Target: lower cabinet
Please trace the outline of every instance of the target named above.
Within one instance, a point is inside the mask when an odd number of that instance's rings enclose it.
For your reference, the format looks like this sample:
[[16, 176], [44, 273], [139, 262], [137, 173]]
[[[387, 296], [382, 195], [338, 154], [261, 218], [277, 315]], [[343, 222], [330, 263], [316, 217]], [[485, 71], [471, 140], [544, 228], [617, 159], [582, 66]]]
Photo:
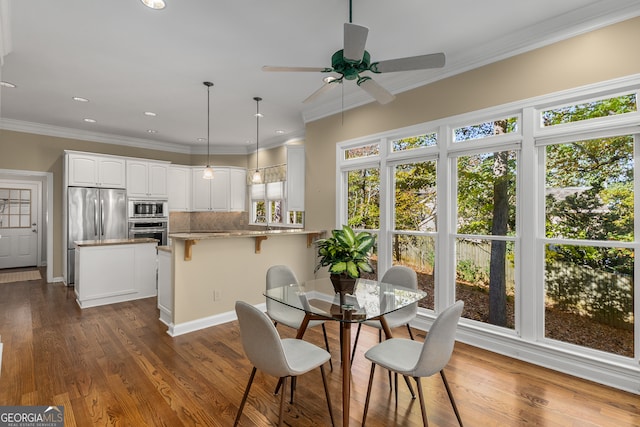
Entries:
[[77, 302], [81, 308], [85, 308], [156, 296], [157, 292], [156, 285], [157, 243], [140, 243], [136, 244], [80, 245], [75, 250], [76, 261], [75, 266], [76, 272], [74, 284]]

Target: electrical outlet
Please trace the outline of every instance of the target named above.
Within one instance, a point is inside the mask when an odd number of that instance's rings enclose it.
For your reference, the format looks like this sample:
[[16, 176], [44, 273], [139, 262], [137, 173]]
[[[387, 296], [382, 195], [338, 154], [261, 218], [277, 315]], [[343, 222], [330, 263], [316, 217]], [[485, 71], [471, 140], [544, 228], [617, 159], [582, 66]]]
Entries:
[[221, 291], [219, 290], [214, 290], [213, 297], [214, 301], [220, 301], [222, 297], [221, 296]]

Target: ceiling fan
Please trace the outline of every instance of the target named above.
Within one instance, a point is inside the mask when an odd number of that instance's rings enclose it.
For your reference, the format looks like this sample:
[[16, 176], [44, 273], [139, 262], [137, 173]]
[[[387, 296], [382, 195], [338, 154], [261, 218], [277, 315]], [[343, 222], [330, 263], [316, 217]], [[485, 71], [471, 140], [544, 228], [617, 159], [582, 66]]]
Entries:
[[321, 94], [345, 80], [356, 80], [357, 85], [365, 91], [381, 104], [386, 104], [394, 100], [395, 96], [367, 75], [360, 74], [368, 71], [375, 74], [384, 73], [439, 68], [445, 65], [445, 53], [437, 53], [387, 60], [376, 62], [371, 62], [371, 56], [365, 49], [369, 28], [351, 23], [351, 0], [349, 4], [350, 10], [350, 22], [344, 24], [344, 48], [332, 54], [331, 67], [297, 67], [275, 66], [263, 66], [262, 71], [289, 72], [307, 72], [338, 73], [340, 77], [328, 76], [323, 79], [326, 83], [302, 102], [307, 103], [313, 101]]

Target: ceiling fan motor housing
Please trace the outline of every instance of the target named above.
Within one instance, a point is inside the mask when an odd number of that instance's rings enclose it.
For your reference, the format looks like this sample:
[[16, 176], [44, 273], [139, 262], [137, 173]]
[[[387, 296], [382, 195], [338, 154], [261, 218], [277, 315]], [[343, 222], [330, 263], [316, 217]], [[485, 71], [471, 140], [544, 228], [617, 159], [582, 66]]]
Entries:
[[335, 72], [342, 74], [345, 79], [350, 80], [357, 80], [359, 72], [368, 71], [370, 66], [370, 54], [365, 50], [362, 58], [359, 62], [347, 61], [343, 55], [343, 50], [339, 50], [332, 55], [332, 67]]

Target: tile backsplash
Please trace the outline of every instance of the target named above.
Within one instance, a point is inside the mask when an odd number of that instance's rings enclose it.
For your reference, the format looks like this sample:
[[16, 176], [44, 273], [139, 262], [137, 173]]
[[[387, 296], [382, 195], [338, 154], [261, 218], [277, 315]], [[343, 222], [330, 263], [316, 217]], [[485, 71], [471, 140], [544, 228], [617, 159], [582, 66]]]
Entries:
[[180, 232], [196, 232], [209, 231], [232, 230], [245, 230], [253, 227], [248, 226], [249, 218], [249, 212], [170, 212], [169, 219], [169, 233]]

